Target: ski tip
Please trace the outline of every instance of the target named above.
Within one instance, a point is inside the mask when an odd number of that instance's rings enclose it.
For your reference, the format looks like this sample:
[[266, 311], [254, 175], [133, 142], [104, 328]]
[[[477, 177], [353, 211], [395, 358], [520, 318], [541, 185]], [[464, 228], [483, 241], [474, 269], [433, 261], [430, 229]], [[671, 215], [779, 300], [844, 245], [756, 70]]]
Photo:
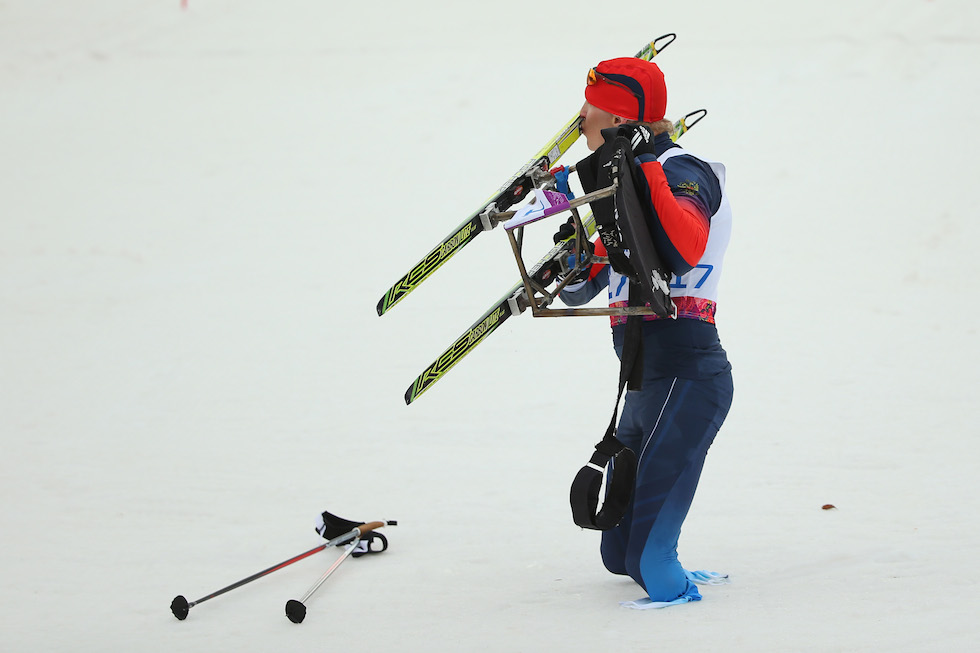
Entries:
[[286, 604], [285, 609], [285, 614], [290, 621], [294, 623], [301, 623], [304, 621], [306, 614], [306, 606], [299, 601], [290, 599]]
[[671, 44], [677, 37], [676, 33], [668, 33], [654, 39], [651, 43], [655, 53], [658, 53]]
[[186, 598], [182, 595], [178, 595], [173, 600], [170, 607], [173, 614], [179, 620], [184, 620], [188, 616], [189, 610], [189, 604]]
[[690, 129], [708, 114], [707, 109], [698, 109], [700, 110], [692, 111], [683, 117], [687, 128]]
[[379, 317], [383, 315], [387, 310], [386, 301], [386, 297], [382, 297], [377, 304], [376, 309], [377, 309], [377, 313]]

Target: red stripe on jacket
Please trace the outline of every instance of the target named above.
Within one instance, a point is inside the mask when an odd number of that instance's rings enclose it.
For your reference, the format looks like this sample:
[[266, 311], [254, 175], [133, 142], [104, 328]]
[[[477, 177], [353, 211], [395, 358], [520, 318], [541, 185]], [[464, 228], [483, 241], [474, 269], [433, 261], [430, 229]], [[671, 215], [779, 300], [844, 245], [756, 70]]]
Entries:
[[[655, 160], [640, 164], [650, 189], [652, 202], [667, 237], [678, 253], [688, 265], [689, 269], [697, 264], [705, 251], [709, 232], [709, 220], [695, 200], [673, 194], [660, 163]], [[688, 270], [672, 270], [680, 275]]]
[[[596, 238], [593, 242], [595, 256], [603, 257], [607, 256], [607, 251], [601, 239]], [[591, 266], [588, 279], [591, 280], [600, 274], [606, 263], [596, 263]]]

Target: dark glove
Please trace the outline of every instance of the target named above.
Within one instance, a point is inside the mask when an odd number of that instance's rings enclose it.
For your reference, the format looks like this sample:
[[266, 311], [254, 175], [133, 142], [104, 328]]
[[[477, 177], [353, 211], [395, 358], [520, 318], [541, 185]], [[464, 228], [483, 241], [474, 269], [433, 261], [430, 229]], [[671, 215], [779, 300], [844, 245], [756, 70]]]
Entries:
[[617, 136], [623, 136], [629, 140], [635, 157], [639, 157], [642, 155], [649, 155], [655, 157], [654, 146], [654, 135], [648, 128], [642, 125], [634, 124], [627, 124], [619, 127]]
[[559, 227], [558, 231], [556, 231], [553, 237], [554, 243], [557, 244], [575, 236], [576, 231], [573, 218], [569, 218], [566, 222]]

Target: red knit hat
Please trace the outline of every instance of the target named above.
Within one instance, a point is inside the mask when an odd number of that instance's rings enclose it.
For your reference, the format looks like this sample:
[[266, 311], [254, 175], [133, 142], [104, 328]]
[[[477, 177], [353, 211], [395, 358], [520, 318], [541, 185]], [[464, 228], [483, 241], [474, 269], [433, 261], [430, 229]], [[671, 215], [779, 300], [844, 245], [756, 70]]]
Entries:
[[589, 72], [585, 94], [586, 99], [590, 104], [615, 115], [631, 120], [643, 122], [655, 122], [665, 118], [667, 95], [663, 73], [655, 63], [630, 57], [602, 61]]

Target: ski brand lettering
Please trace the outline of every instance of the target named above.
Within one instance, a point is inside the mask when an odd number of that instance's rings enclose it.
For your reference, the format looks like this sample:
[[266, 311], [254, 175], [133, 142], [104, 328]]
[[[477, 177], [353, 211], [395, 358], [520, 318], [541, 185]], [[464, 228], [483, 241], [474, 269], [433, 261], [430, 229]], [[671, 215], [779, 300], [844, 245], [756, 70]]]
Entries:
[[482, 338], [491, 328], [497, 324], [503, 312], [501, 307], [490, 315], [480, 324], [475, 327], [469, 332], [468, 345], [476, 342]]
[[459, 245], [467, 240], [473, 232], [475, 228], [473, 224], [468, 224], [459, 232], [441, 246], [440, 251], [440, 258], [445, 256], [455, 250]]

